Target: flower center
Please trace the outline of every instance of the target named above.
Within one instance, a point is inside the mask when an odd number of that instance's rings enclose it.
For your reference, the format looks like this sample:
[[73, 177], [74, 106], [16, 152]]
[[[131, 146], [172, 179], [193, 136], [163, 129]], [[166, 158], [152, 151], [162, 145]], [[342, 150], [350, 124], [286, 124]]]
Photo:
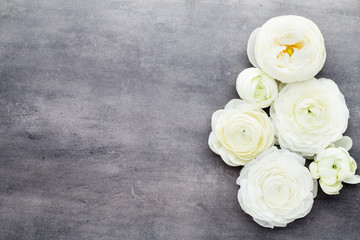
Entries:
[[254, 98], [260, 101], [263, 101], [267, 99], [266, 93], [266, 89], [264, 85], [261, 81], [261, 76], [260, 79], [258, 83], [255, 88], [254, 93]]
[[332, 167], [332, 169], [338, 172], [341, 171], [342, 167], [341, 169], [341, 165], [342, 159], [338, 159], [334, 161], [331, 167]]
[[288, 54], [290, 58], [292, 56], [295, 50], [294, 49], [294, 48], [299, 50], [303, 48], [304, 44], [304, 41], [302, 41], [291, 45], [281, 44], [282, 43], [278, 44], [281, 46], [285, 46], [286, 48], [278, 54], [277, 58], [280, 58], [278, 57], [285, 55], [283, 54]]
[[300, 99], [295, 106], [294, 113], [296, 122], [302, 126], [309, 129], [312, 129], [322, 125], [325, 117], [325, 111], [324, 107], [321, 102], [315, 99]]
[[233, 117], [229, 119], [227, 123], [223, 126], [221, 137], [224, 144], [230, 149], [234, 152], [245, 152], [251, 150], [259, 141], [261, 137], [261, 130], [258, 130], [259, 126], [256, 119], [247, 115], [243, 114], [238, 115]]
[[289, 179], [285, 176], [281, 174], [277, 175], [275, 174], [264, 181], [263, 186], [263, 191], [264, 195], [263, 196], [266, 203], [272, 206], [280, 206], [286, 203], [288, 200], [290, 196], [291, 189], [290, 188]]

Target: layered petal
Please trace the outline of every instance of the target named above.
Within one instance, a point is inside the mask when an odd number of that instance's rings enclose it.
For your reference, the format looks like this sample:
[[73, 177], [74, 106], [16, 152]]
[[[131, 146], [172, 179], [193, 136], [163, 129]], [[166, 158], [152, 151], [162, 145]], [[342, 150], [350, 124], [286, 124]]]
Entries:
[[320, 186], [325, 193], [333, 195], [335, 194], [339, 194], [339, 191], [343, 188], [342, 182], [350, 184], [355, 184], [360, 183], [360, 176], [354, 174], [357, 167], [355, 160], [351, 157], [346, 149], [341, 147], [329, 147], [315, 155], [314, 161], [310, 164], [309, 168], [314, 179], [319, 179]]
[[286, 15], [273, 18], [269, 20], [259, 28], [254, 31], [249, 38], [247, 51], [250, 62], [256, 67], [260, 68], [273, 78], [285, 83], [289, 83], [299, 81], [305, 81], [315, 76], [322, 68], [326, 59], [326, 51], [323, 37], [318, 27], [310, 20], [303, 17], [291, 15]]
[[254, 104], [262, 108], [269, 107], [278, 96], [278, 85], [276, 81], [265, 73], [265, 72], [258, 68], [249, 68], [242, 71], [239, 75], [236, 82], [236, 88], [239, 95], [242, 99], [246, 101]]
[[244, 167], [241, 171], [236, 183], [241, 186], [238, 195], [239, 204], [244, 211], [253, 217], [254, 221], [264, 227], [284, 227], [289, 223], [308, 214], [312, 207], [316, 189], [310, 173], [306, 167], [304, 167], [305, 159], [298, 155], [285, 150], [277, 149], [275, 146], [260, 155]]
[[[344, 97], [333, 80], [323, 78], [318, 80], [314, 78], [308, 81], [297, 83], [288, 84], [282, 89], [270, 110], [270, 115], [274, 124], [276, 136], [281, 147], [293, 151], [310, 158], [315, 154], [324, 149], [332, 143], [342, 138], [342, 135], [345, 131], [348, 125], [349, 111], [346, 105]], [[347, 145], [351, 144], [346, 140]]]
[[224, 162], [231, 166], [237, 166], [244, 165], [266, 150], [274, 144], [274, 131], [271, 120], [263, 110], [256, 106], [239, 99], [233, 99], [226, 105], [224, 109], [215, 112], [212, 117], [212, 131], [210, 134], [208, 143], [210, 148], [216, 153], [220, 155]]

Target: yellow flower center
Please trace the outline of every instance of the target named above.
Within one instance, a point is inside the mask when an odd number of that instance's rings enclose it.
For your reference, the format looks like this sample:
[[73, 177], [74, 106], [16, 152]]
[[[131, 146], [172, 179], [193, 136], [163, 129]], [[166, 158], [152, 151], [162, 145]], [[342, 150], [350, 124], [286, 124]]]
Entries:
[[287, 53], [289, 56], [290, 58], [294, 52], [294, 48], [298, 49], [299, 50], [304, 46], [304, 42], [303, 41], [299, 42], [298, 42], [292, 45], [287, 45], [279, 44], [282, 46], [286, 46], [286, 49], [285, 49], [279, 53], [278, 57], [279, 59], [280, 55], [282, 55]]

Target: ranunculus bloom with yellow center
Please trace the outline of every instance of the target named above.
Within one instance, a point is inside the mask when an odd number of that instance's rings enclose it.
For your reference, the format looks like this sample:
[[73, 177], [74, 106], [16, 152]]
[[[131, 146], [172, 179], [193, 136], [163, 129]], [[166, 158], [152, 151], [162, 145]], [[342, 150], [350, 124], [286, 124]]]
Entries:
[[262, 109], [254, 105], [239, 99], [233, 99], [226, 105], [224, 109], [216, 111], [212, 116], [211, 124], [212, 128], [209, 138], [209, 147], [216, 153], [220, 155], [224, 162], [231, 166], [237, 166], [244, 165], [269, 148], [274, 145], [274, 131], [272, 123], [270, 119]]
[[247, 51], [250, 62], [256, 67], [260, 68], [273, 78], [285, 83], [290, 83], [296, 81], [305, 81], [315, 76], [322, 68], [326, 59], [326, 52], [323, 37], [318, 27], [311, 20], [298, 16], [288, 15], [273, 18], [269, 20], [261, 27], [254, 30], [249, 39], [248, 44]]

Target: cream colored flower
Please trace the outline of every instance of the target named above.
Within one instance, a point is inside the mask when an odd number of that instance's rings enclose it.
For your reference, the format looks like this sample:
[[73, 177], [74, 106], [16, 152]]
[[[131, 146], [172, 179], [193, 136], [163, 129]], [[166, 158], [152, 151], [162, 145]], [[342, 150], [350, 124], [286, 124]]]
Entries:
[[209, 137], [209, 147], [216, 153], [220, 155], [224, 162], [231, 166], [235, 166], [244, 165], [274, 144], [274, 131], [271, 120], [263, 110], [254, 105], [239, 99], [233, 99], [227, 104], [223, 110], [216, 111], [212, 116], [212, 123], [211, 121], [212, 131]]
[[326, 59], [326, 52], [323, 37], [318, 27], [310, 20], [299, 16], [288, 15], [273, 18], [269, 20], [260, 28], [255, 29], [249, 38], [247, 51], [250, 62], [256, 67], [260, 68], [273, 78], [285, 83], [308, 80], [316, 75], [322, 68]]
[[275, 134], [281, 147], [298, 153], [306, 157], [310, 157], [329, 146], [329, 144], [341, 138], [347, 127], [349, 115], [348, 109], [346, 105], [344, 97], [339, 90], [335, 82], [329, 79], [321, 79], [317, 80], [314, 78], [311, 80], [298, 83], [288, 84], [282, 89], [277, 100], [275, 100], [270, 110], [270, 115], [273, 121], [275, 130]]
[[360, 176], [354, 174], [356, 169], [357, 169], [357, 165], [355, 161], [349, 154], [347, 150], [341, 147], [329, 147], [315, 155], [314, 161], [308, 166], [314, 179], [319, 179], [320, 186], [325, 193], [333, 195], [335, 194], [339, 194], [339, 190], [343, 188], [342, 182], [351, 184], [355, 184], [360, 183]]
[[306, 160], [298, 155], [285, 150], [279, 149], [272, 147], [260, 155], [244, 167], [241, 171], [237, 183], [240, 187], [238, 194], [238, 200], [243, 210], [248, 214], [252, 216], [255, 222], [264, 227], [284, 227], [289, 223], [308, 214], [312, 208], [313, 200], [317, 193], [317, 182], [313, 180], [309, 171], [304, 165]]
[[254, 104], [262, 108], [269, 107], [272, 103], [278, 96], [278, 86], [276, 81], [265, 73], [265, 72], [258, 68], [247, 68], [240, 73], [237, 79], [236, 84], [236, 88], [239, 95], [242, 99], [246, 101]]

